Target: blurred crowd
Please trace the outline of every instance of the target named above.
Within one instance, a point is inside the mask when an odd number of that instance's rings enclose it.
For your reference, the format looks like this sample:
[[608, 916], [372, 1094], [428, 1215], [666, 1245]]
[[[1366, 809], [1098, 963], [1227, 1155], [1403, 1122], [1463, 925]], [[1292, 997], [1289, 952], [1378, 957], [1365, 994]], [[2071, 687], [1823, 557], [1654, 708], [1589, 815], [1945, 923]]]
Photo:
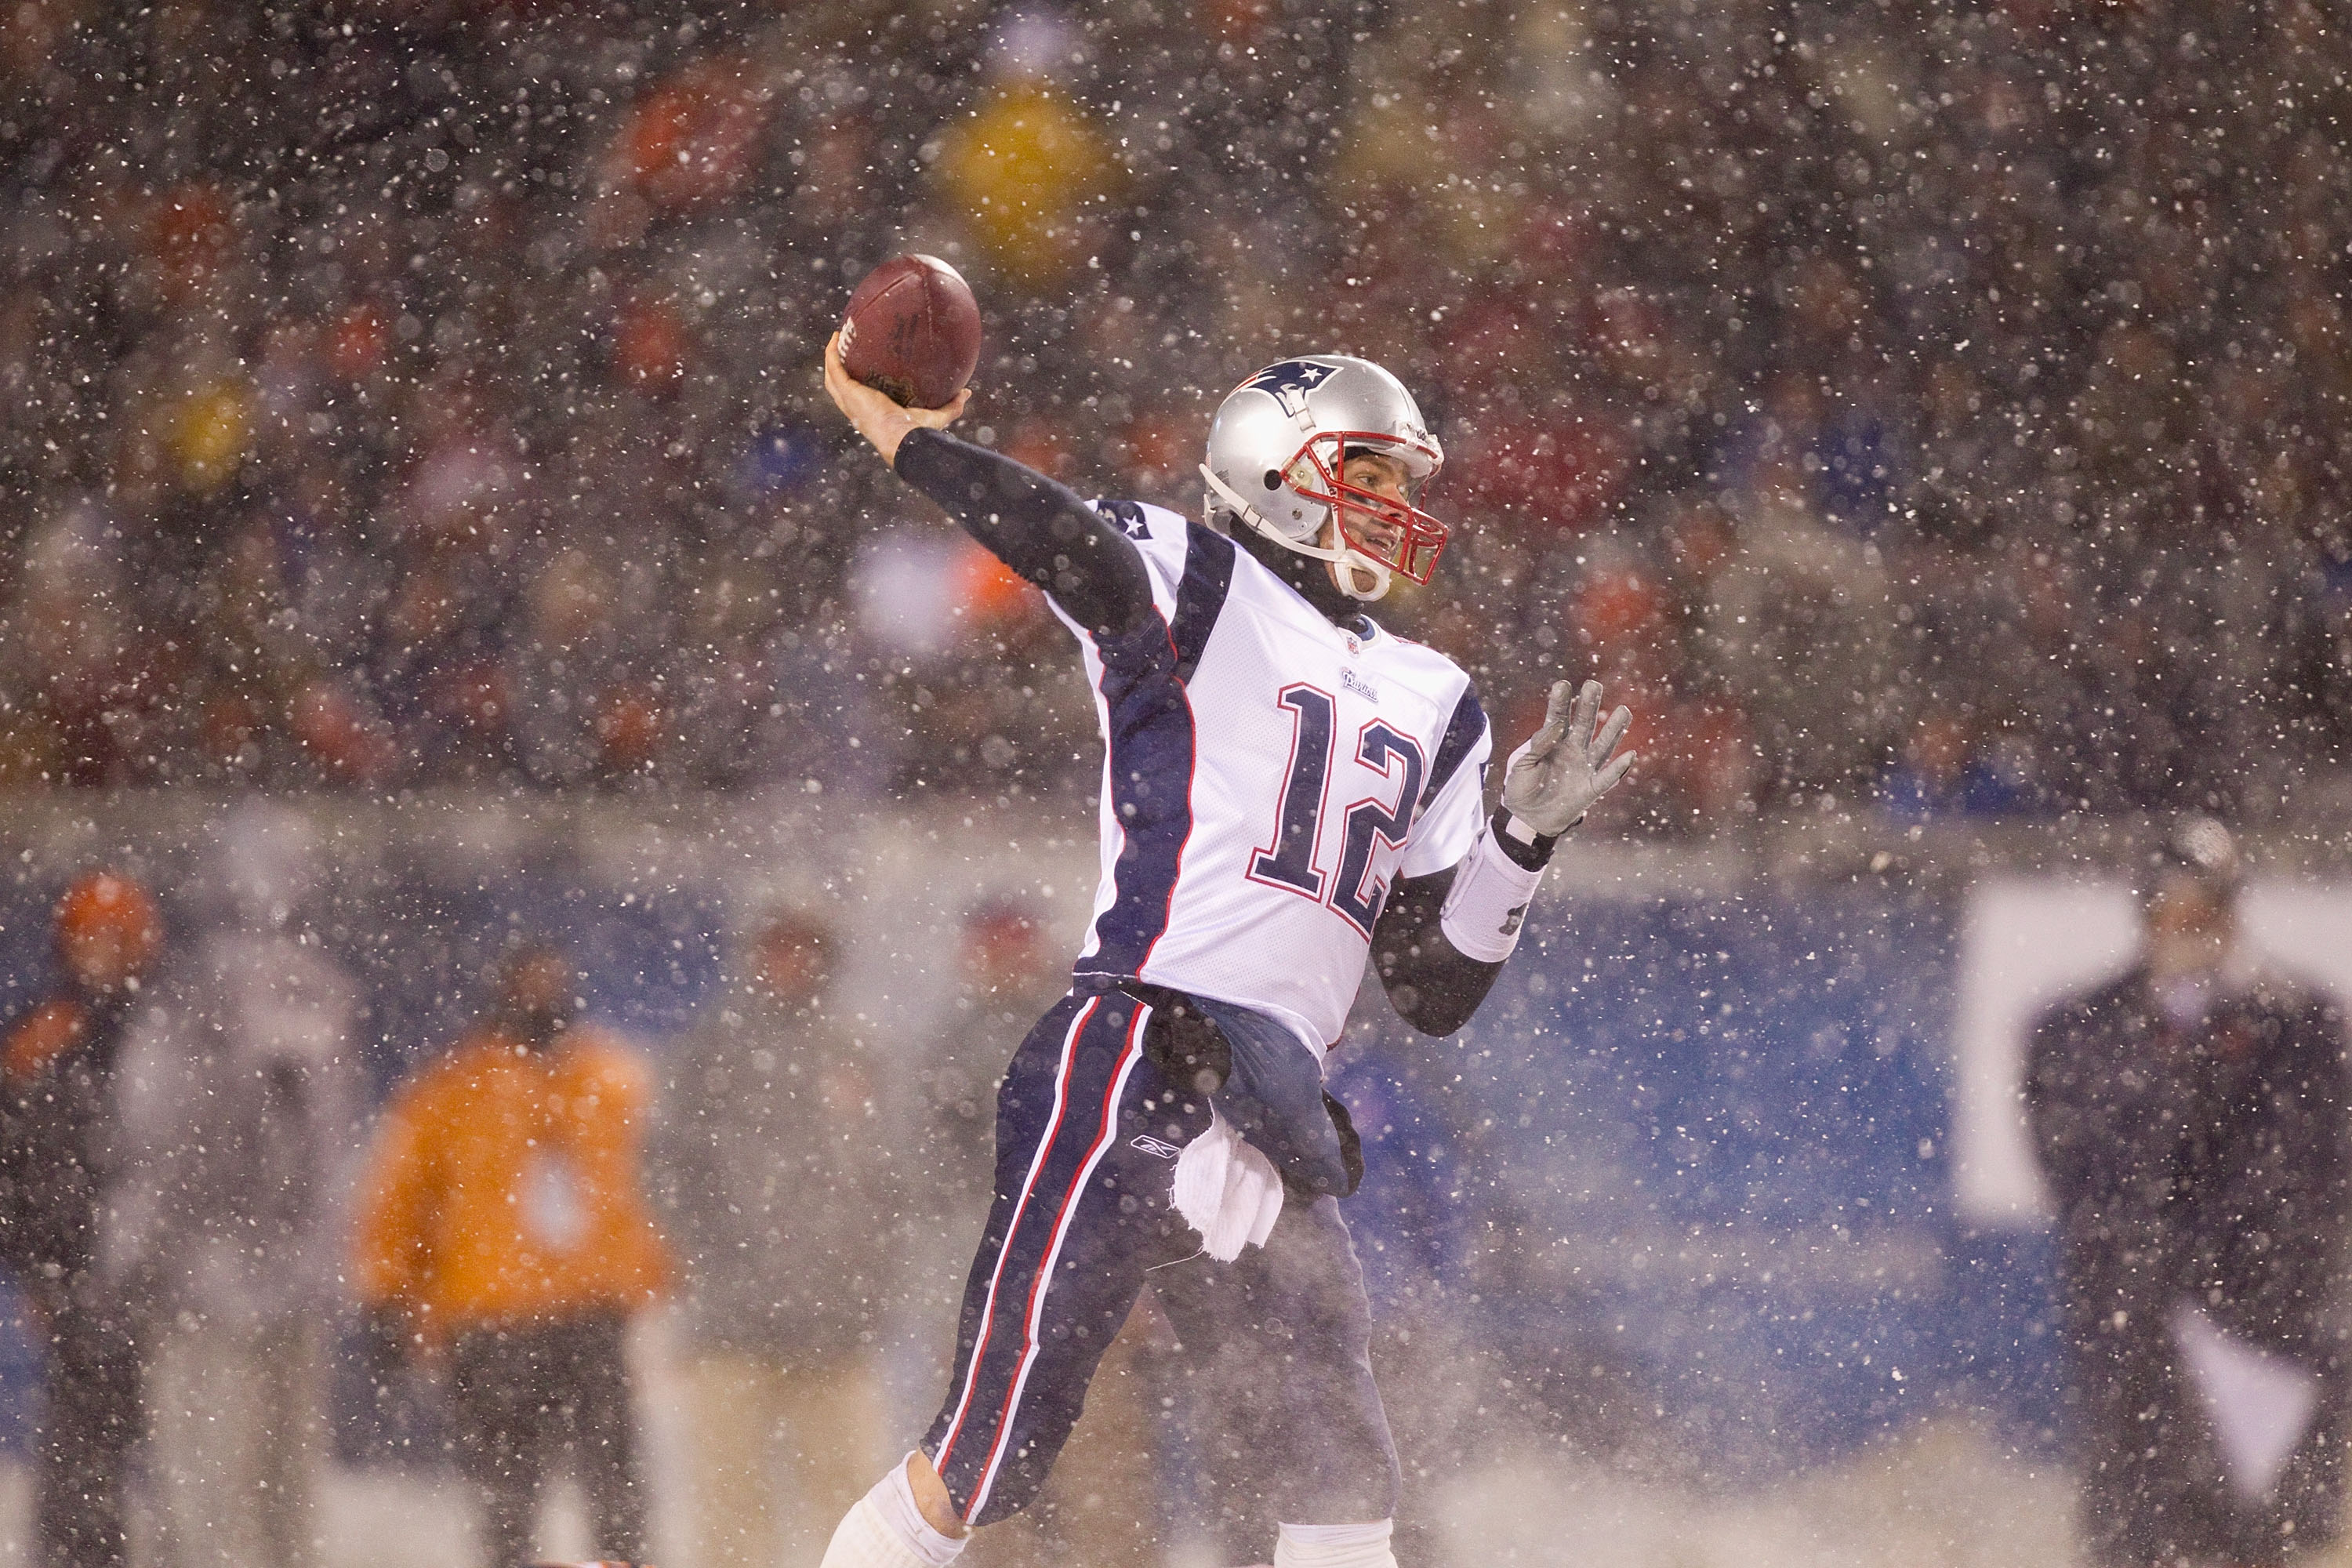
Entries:
[[455, 784], [1029, 794], [1091, 788], [1091, 703], [1042, 607], [846, 444], [814, 388], [817, 352], [857, 276], [901, 248], [950, 257], [982, 299], [988, 333], [968, 433], [1095, 491], [1193, 509], [1206, 413], [1238, 377], [1279, 353], [1339, 347], [1391, 363], [1433, 411], [1450, 461], [1429, 502], [1458, 530], [1436, 584], [1390, 606], [1398, 625], [1471, 665], [1508, 733], [1555, 671], [1599, 673], [1638, 712], [1645, 775], [1624, 817], [1686, 832], [1744, 810], [1866, 804], [1901, 817], [2179, 807], [2288, 812], [2352, 726], [2352, 537], [2345, 530], [2352, 349], [2340, 288], [2352, 221], [2342, 22], [2319, 3], [1486, 0], [1442, 8], [1251, 0], [1091, 6], [410, 0], [26, 0], [0, 52], [0, 777], [15, 786], [256, 781], [387, 790]]

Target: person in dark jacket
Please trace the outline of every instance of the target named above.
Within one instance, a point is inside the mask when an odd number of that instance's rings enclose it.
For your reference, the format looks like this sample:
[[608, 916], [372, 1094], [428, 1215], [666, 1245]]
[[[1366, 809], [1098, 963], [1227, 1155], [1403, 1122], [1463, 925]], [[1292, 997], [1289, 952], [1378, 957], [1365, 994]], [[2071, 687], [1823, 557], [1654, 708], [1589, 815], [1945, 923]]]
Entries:
[[731, 1568], [814, 1560], [833, 1521], [889, 1456], [882, 1352], [869, 1318], [898, 1289], [896, 1248], [878, 1239], [873, 1215], [897, 1210], [894, 1140], [877, 1134], [876, 1059], [832, 991], [835, 942], [830, 928], [808, 914], [781, 910], [759, 924], [730, 982], [669, 1058], [664, 1106], [651, 1154], [665, 1228], [684, 1255], [686, 1287], [676, 1316], [688, 1402], [693, 1510], [705, 1568]]
[[142, 1429], [140, 1357], [132, 1326], [135, 1306], [101, 1282], [98, 1264], [110, 1152], [117, 1061], [140, 984], [162, 945], [157, 904], [138, 882], [118, 872], [101, 869], [76, 879], [57, 906], [54, 930], [63, 979], [55, 993], [8, 1024], [0, 1050], [0, 1258], [15, 1270], [45, 1352], [46, 1394], [36, 1436], [35, 1524], [39, 1561], [64, 1568], [110, 1568], [126, 1562], [125, 1476], [131, 1450]]
[[[2110, 1568], [2215, 1561], [2261, 1566], [2326, 1542], [2337, 1529], [2347, 1381], [2331, 1326], [2345, 1223], [2347, 1087], [2342, 1019], [2336, 1006], [2248, 963], [2237, 943], [2238, 858], [2225, 828], [2194, 818], [2175, 833], [2147, 893], [2140, 958], [2123, 977], [2061, 1005], [2041, 1020], [2032, 1039], [2025, 1094], [2033, 1133], [2059, 1213], [2059, 1276], [2082, 1461], [2082, 1530], [2088, 1562]], [[2268, 1404], [2215, 1376], [2215, 1358], [2272, 1371]]]

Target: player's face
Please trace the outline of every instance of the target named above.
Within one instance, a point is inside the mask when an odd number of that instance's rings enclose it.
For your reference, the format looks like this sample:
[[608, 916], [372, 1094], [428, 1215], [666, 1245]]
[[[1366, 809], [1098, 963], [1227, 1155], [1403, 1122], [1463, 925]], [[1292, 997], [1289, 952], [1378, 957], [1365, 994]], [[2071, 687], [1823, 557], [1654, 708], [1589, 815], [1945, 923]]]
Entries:
[[[1346, 457], [1341, 476], [1345, 484], [1410, 508], [1410, 471], [1401, 459], [1384, 453], [1360, 452]], [[1394, 555], [1403, 531], [1391, 518], [1364, 508], [1345, 506], [1347, 532], [1379, 554]], [[1378, 577], [1360, 565], [1334, 563], [1330, 566], [1336, 581], [1342, 570], [1352, 574], [1356, 593], [1368, 594], [1378, 588]], [[1335, 549], [1341, 543], [1339, 517], [1336, 513], [1327, 524], [1323, 546]]]
[[[1341, 476], [1349, 484], [1405, 505], [1412, 501], [1409, 491], [1410, 473], [1402, 460], [1388, 453], [1359, 452], [1346, 458]], [[1397, 531], [1393, 524], [1373, 513], [1360, 512], [1357, 521], [1360, 527], [1380, 522], [1392, 538]]]
[[2147, 957], [2150, 969], [2160, 981], [2210, 975], [2225, 966], [2235, 934], [2233, 912], [2227, 897], [2187, 876], [2168, 879], [2158, 887], [2146, 912]]

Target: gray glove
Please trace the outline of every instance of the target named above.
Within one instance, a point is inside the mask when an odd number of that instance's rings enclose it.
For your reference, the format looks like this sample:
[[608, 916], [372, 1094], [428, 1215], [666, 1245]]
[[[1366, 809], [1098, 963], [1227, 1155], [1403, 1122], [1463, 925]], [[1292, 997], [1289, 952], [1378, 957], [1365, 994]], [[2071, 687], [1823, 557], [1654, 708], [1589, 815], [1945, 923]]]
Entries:
[[1511, 755], [1507, 769], [1501, 804], [1510, 821], [1505, 828], [1528, 842], [1532, 837], [1554, 837], [1575, 826], [1592, 805], [1622, 779], [1637, 757], [1632, 751], [1612, 757], [1631, 724], [1630, 710], [1620, 705], [1594, 732], [1602, 689], [1598, 681], [1587, 680], [1570, 706], [1570, 684], [1563, 679], [1551, 686], [1544, 723]]

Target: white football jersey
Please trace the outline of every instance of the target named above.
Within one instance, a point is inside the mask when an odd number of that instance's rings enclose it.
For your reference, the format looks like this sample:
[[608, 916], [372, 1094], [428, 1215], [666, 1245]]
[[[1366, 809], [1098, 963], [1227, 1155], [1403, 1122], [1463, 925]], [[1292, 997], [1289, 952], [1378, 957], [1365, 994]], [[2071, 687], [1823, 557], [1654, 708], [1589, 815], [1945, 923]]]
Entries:
[[1336, 626], [1230, 539], [1161, 508], [1107, 500], [1098, 509], [1137, 542], [1149, 569], [1159, 618], [1117, 638], [1097, 638], [1059, 611], [1081, 644], [1107, 747], [1101, 809], [1101, 879], [1078, 976], [1129, 977], [1258, 1009], [1283, 1020], [1319, 1054], [1338, 1039], [1360, 984], [1374, 924], [1395, 881], [1446, 869], [1469, 851], [1483, 823], [1483, 773], [1492, 748], [1487, 721], [1468, 678], [1449, 658], [1362, 621], [1354, 632]]

